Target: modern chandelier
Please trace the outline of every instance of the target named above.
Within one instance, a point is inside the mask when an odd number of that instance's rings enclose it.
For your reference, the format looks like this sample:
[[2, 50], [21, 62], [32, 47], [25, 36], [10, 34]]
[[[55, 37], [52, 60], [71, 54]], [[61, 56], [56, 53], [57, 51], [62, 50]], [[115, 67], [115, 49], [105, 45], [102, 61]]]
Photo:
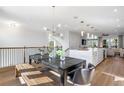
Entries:
[[[43, 27], [43, 28], [45, 31], [49, 31], [49, 32], [52, 36], [63, 37], [63, 33], [60, 33], [59, 31], [61, 27], [61, 24], [58, 24], [56, 27], [55, 24], [53, 21], [52, 28]], [[52, 6], [52, 18], [55, 22], [55, 10], [56, 6]]]

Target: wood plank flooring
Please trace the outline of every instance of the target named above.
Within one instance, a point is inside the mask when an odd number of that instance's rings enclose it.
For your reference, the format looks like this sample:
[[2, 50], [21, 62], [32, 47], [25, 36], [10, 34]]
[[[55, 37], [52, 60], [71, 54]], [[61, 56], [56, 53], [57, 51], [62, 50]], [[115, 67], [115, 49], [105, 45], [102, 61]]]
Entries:
[[[124, 58], [116, 57], [109, 57], [96, 67], [96, 69], [94, 77], [92, 82], [92, 86], [123, 86], [124, 84]], [[0, 69], [0, 86], [22, 86], [22, 85], [19, 80], [18, 78], [15, 78], [14, 67], [10, 67], [6, 68]], [[58, 84], [59, 79], [58, 78], [54, 76], [49, 73], [46, 74], [51, 77], [51, 78], [55, 80], [55, 83], [51, 85], [56, 86], [60, 84]], [[48, 85], [50, 85], [49, 83]]]
[[92, 83], [93, 86], [120, 86], [124, 85], [124, 58], [116, 57], [110, 57], [108, 58], [96, 67], [95, 75], [94, 76]]
[[15, 71], [14, 67], [7, 67], [9, 68], [4, 68], [0, 69], [0, 86], [19, 86], [22, 84], [20, 83], [18, 78], [15, 78]]

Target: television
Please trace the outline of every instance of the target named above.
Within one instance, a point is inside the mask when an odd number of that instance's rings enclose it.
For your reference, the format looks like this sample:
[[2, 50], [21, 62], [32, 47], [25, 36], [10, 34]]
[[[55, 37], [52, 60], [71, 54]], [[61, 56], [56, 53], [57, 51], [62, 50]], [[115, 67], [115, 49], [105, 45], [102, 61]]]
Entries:
[[86, 45], [86, 39], [82, 39], [82, 45]]

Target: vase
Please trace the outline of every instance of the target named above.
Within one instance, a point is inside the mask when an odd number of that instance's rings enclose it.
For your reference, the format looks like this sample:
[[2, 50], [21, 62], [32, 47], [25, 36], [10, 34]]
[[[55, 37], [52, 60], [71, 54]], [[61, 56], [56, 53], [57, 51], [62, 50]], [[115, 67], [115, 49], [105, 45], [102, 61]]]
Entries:
[[65, 61], [65, 56], [60, 56], [60, 60], [63, 61]]

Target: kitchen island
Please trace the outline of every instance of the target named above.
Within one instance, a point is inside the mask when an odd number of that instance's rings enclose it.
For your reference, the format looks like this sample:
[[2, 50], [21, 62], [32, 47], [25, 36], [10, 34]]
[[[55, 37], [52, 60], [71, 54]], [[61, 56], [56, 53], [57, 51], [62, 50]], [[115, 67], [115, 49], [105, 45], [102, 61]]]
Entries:
[[103, 61], [107, 56], [105, 55], [107, 55], [106, 50], [105, 48], [89, 48], [85, 49], [71, 49], [69, 52], [69, 57], [78, 58], [78, 59], [82, 59], [86, 60], [87, 65], [89, 63], [91, 63], [96, 66], [97, 65]]

